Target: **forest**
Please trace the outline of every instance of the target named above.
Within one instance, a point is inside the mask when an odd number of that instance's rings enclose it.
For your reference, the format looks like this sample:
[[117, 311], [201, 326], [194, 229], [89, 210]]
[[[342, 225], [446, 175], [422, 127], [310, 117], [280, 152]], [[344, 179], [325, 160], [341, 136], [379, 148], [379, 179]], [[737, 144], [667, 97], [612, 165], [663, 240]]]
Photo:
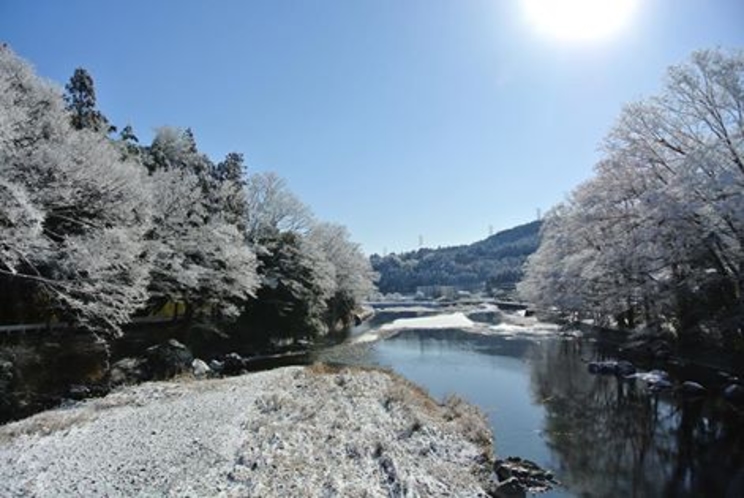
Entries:
[[118, 130], [97, 107], [93, 76], [79, 67], [63, 90], [37, 76], [30, 65], [4, 44], [0, 50], [0, 290], [0, 324], [47, 323], [88, 330], [113, 338], [135, 317], [168, 316], [222, 324], [237, 320], [252, 327], [250, 333], [312, 337], [349, 320], [350, 312], [373, 290], [375, 277], [369, 262], [344, 226], [319, 221], [276, 173], [247, 173], [243, 155], [234, 151], [216, 163], [200, 151], [192, 130], [167, 126], [157, 129], [150, 145], [140, 144], [130, 124]]
[[715, 49], [694, 52], [685, 63], [670, 67], [657, 94], [626, 105], [601, 145], [602, 156], [594, 168], [594, 176], [576, 188], [566, 201], [552, 209], [542, 225], [540, 247], [527, 261], [524, 280], [517, 287], [524, 298], [543, 308], [554, 308], [599, 325], [662, 332], [690, 345], [704, 342], [744, 350], [744, 302], [742, 295], [744, 284], [744, 51]]
[[471, 290], [511, 290], [522, 277], [522, 268], [527, 257], [537, 249], [541, 221], [533, 221], [495, 234], [485, 239], [472, 244], [434, 249], [424, 248], [414, 251], [383, 256], [373, 255], [371, 259], [374, 268], [380, 275], [378, 286], [381, 292], [414, 293], [419, 286], [446, 285]]

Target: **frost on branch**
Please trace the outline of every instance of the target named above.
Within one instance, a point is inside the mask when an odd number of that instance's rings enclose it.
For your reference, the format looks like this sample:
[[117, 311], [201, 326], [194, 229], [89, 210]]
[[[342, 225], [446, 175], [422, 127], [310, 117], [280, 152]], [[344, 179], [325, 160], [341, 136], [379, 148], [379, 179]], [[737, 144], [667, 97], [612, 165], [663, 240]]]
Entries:
[[99, 330], [116, 331], [143, 302], [149, 264], [143, 253], [142, 236], [149, 226], [149, 192], [144, 181], [143, 169], [137, 162], [122, 161], [117, 148], [99, 133], [72, 130], [59, 92], [33, 74], [31, 68], [4, 47], [0, 52], [0, 165], [0, 197], [4, 221], [10, 229], [2, 232], [2, 286], [9, 290], [20, 278], [33, 286], [36, 295], [44, 297], [58, 319]]
[[2, 238], [0, 242], [0, 259], [5, 269], [13, 274], [17, 274], [21, 267], [28, 264], [29, 258], [45, 249], [46, 245], [42, 232], [43, 213], [31, 203], [23, 187], [0, 179], [0, 227], [2, 227]]
[[744, 51], [705, 50], [693, 53], [688, 61], [670, 69], [661, 94], [626, 106], [604, 143], [605, 156], [595, 167], [595, 177], [580, 186], [544, 226], [541, 246], [528, 262], [525, 279], [519, 287], [525, 297], [545, 306], [586, 314], [607, 324], [631, 328], [641, 326], [666, 329], [680, 336], [704, 334], [734, 346], [744, 340], [741, 321], [744, 316], [744, 81]]
[[237, 317], [243, 302], [255, 295], [258, 282], [255, 253], [246, 243], [239, 227], [240, 220], [227, 207], [240, 202], [241, 187], [232, 184], [228, 179], [217, 179], [211, 176], [212, 166], [205, 157], [196, 151], [193, 136], [170, 128], [159, 129], [150, 151], [151, 174], [150, 179], [153, 195], [153, 228], [148, 236], [153, 257], [151, 292], [155, 299], [186, 302], [189, 313], [216, 312], [228, 318]]

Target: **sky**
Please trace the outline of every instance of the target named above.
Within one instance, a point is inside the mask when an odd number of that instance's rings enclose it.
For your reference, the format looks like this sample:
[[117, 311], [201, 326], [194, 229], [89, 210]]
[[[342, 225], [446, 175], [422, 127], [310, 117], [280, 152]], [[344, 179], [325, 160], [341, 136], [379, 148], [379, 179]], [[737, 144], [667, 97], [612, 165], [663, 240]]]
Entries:
[[[157, 126], [192, 127], [200, 150], [218, 162], [230, 151], [243, 152], [250, 172], [275, 171], [321, 220], [344, 224], [367, 254], [393, 252], [474, 242], [502, 229], [529, 222], [562, 200], [581, 182], [589, 178], [600, 155], [598, 147], [624, 105], [659, 91], [667, 67], [684, 61], [693, 50], [705, 48], [744, 48], [744, 3], [740, 0], [619, 0], [638, 3], [628, 21], [604, 36], [583, 37], [576, 15], [566, 16], [571, 3], [595, 10], [591, 0], [552, 0], [562, 8], [539, 19], [526, 5], [536, 0], [130, 0], [123, 2], [96, 0], [0, 0], [0, 39], [35, 67], [38, 74], [63, 86], [78, 66], [89, 70], [95, 81], [99, 108], [115, 126], [131, 124], [142, 143], [149, 143]], [[562, 35], [544, 24], [561, 19]], [[601, 27], [601, 19], [588, 24]]]

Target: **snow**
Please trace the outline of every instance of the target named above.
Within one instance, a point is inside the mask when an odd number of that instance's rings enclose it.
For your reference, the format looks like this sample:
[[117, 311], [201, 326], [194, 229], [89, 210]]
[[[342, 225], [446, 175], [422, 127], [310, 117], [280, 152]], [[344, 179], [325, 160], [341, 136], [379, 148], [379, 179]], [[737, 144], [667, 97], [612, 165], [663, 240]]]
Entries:
[[418, 329], [462, 329], [467, 330], [476, 328], [478, 325], [467, 317], [464, 312], [456, 312], [454, 313], [412, 318], [405, 318], [397, 319], [390, 323], [387, 323], [378, 328], [355, 337], [351, 342], [354, 343], [366, 343], [373, 342], [391, 337], [403, 330]]
[[406, 380], [389, 373], [366, 369], [333, 369], [321, 366], [291, 367], [229, 379], [149, 383], [117, 391], [104, 398], [86, 401], [71, 408], [49, 411], [0, 428], [0, 496], [373, 496], [485, 496], [480, 479], [487, 476], [491, 458], [491, 433], [481, 412], [457, 399], [439, 405]]
[[502, 318], [504, 321], [496, 325], [489, 326], [486, 333], [490, 335], [497, 335], [509, 337], [514, 336], [548, 336], [555, 335], [560, 331], [560, 326], [553, 324], [540, 321], [533, 317], [525, 317], [515, 314], [504, 314]]
[[475, 323], [471, 320], [462, 311], [449, 314], [441, 314], [433, 316], [397, 319], [390, 323], [382, 326], [380, 330], [424, 329], [446, 329], [450, 328], [465, 329], [474, 327]]

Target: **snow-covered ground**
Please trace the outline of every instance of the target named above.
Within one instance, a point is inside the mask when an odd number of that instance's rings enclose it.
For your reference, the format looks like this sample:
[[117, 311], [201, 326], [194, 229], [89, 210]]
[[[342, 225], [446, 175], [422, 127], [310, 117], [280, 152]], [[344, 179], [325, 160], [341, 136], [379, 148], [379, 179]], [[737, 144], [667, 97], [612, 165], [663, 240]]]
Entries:
[[481, 477], [488, 473], [482, 455], [491, 455], [491, 434], [485, 419], [474, 407], [455, 400], [440, 406], [407, 381], [388, 373], [364, 369], [332, 370], [325, 366], [291, 367], [221, 380], [148, 383], [115, 392], [104, 398], [89, 400], [71, 408], [49, 411], [0, 428], [0, 496], [340, 496], [482, 496]]

